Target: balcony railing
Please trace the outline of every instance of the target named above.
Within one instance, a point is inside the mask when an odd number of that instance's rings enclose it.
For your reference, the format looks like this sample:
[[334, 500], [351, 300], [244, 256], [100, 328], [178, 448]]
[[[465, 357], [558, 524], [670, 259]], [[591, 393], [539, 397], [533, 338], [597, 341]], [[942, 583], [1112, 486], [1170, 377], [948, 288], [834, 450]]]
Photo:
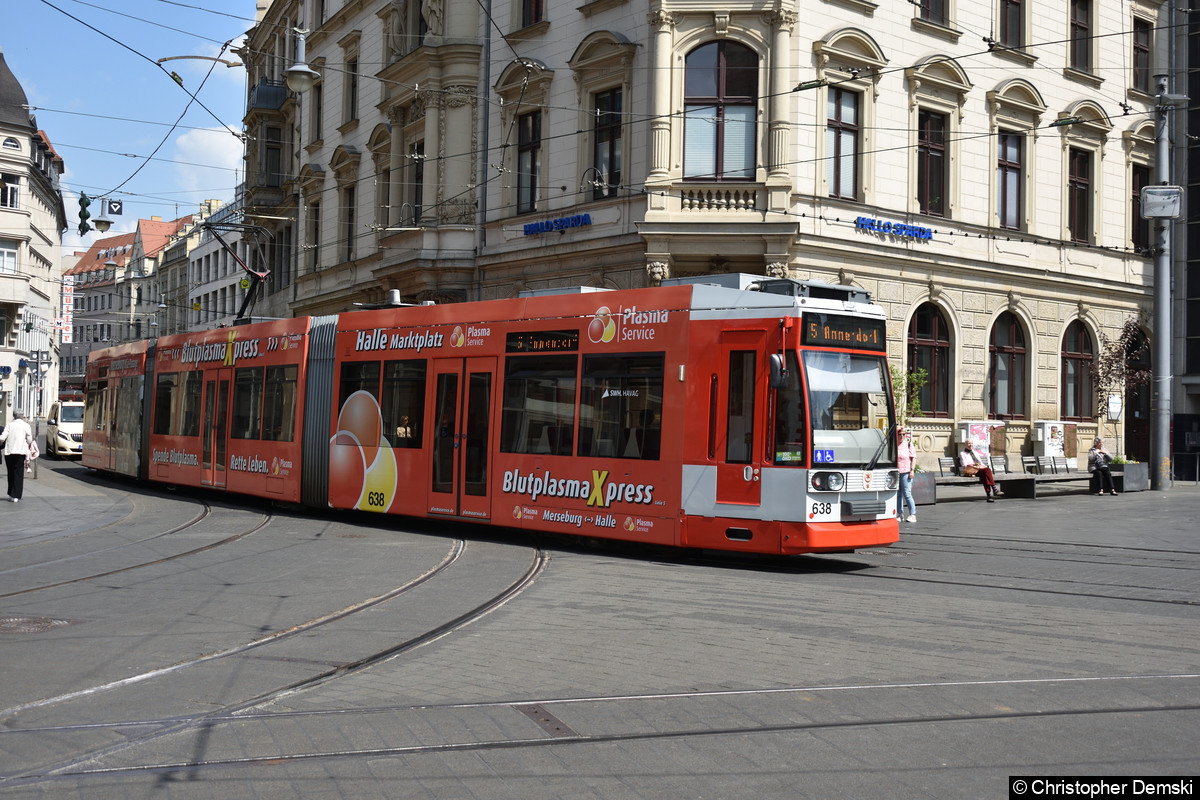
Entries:
[[262, 80], [250, 90], [247, 110], [279, 110], [287, 99], [287, 91], [285, 83], [266, 80]]
[[682, 212], [757, 212], [760, 207], [759, 191], [756, 187], [748, 186], [741, 187], [713, 186], [683, 186], [679, 191]]

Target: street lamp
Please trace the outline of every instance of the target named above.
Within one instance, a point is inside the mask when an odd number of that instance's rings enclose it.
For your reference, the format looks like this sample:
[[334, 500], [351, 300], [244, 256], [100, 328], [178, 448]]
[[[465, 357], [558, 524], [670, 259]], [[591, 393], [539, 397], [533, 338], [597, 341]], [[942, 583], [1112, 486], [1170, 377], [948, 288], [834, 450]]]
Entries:
[[100, 203], [101, 207], [100, 214], [92, 220], [92, 226], [101, 234], [105, 233], [112, 227], [112, 221], [107, 215], [108, 201], [107, 197], [100, 197]]
[[301, 94], [310, 90], [320, 75], [307, 64], [306, 59], [305, 37], [309, 31], [298, 28], [294, 29], [297, 36], [297, 63], [284, 71], [285, 83], [293, 93]]

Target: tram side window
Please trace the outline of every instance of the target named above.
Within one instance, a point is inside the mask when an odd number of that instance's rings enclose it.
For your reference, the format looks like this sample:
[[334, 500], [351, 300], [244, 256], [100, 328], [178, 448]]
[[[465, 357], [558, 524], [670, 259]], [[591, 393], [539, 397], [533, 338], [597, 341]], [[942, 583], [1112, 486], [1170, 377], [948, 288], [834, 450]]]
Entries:
[[199, 436], [200, 432], [203, 375], [199, 370], [181, 374], [182, 394], [181, 401], [183, 405], [180, 413], [177, 418], [177, 434], [187, 436]]
[[356, 362], [344, 363], [342, 367], [340, 385], [339, 409], [343, 406], [348, 398], [356, 391], [366, 391], [378, 400], [380, 391], [380, 362]]
[[420, 448], [422, 443], [423, 415], [426, 381], [426, 360], [385, 361], [384, 367], [381, 409], [384, 435], [398, 448]]
[[232, 439], [262, 439], [261, 433], [264, 368], [260, 367], [239, 368], [235, 373], [231, 435]]
[[804, 397], [801, 387], [798, 361], [795, 352], [788, 352], [786, 361], [787, 377], [786, 385], [775, 392], [775, 425], [774, 464], [779, 465], [787, 465], [798, 466], [803, 465], [807, 453], [806, 440], [807, 418]]
[[579, 456], [631, 458], [657, 461], [660, 455], [663, 381], [665, 357], [662, 353], [651, 354], [584, 356], [581, 389]]
[[293, 441], [295, 428], [298, 366], [294, 365], [267, 367], [263, 409], [263, 424], [262, 439], [272, 441]]
[[172, 434], [175, 402], [179, 377], [179, 373], [162, 373], [157, 376], [155, 390], [153, 433], [157, 435], [168, 435]]
[[726, 463], [747, 463], [751, 462], [755, 422], [755, 401], [756, 355], [755, 351], [732, 351], [730, 355], [729, 365], [728, 410], [726, 433]]
[[197, 371], [182, 373], [163, 373], [156, 376], [153, 429], [154, 435], [168, 435], [199, 436], [200, 429], [203, 374]]
[[545, 356], [510, 356], [506, 362], [501, 439], [501, 452], [512, 453], [570, 455], [572, 451], [577, 379], [577, 357], [573, 355]]
[[104, 426], [107, 395], [107, 382], [93, 382], [88, 385], [85, 407], [85, 430], [102, 430]]

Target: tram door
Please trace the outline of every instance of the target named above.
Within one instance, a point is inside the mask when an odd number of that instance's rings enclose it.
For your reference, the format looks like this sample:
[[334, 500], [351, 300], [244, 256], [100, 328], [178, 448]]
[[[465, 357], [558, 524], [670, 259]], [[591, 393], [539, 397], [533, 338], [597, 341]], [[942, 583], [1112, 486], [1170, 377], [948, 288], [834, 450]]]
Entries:
[[715, 396], [715, 415], [713, 421], [714, 459], [717, 463], [716, 502], [758, 506], [761, 501], [761, 474], [764, 463], [767, 423], [766, 414], [767, 330], [739, 330], [723, 332], [722, 336]]
[[226, 487], [228, 407], [232, 369], [221, 369], [211, 373], [212, 377], [205, 380], [204, 393], [204, 407], [202, 425], [202, 444], [201, 465], [203, 474], [201, 479], [204, 484], [220, 487]]
[[496, 360], [492, 358], [464, 358], [434, 360], [434, 428], [429, 508], [434, 512], [479, 519], [490, 517], [490, 492], [488, 468], [488, 456], [490, 444], [490, 415]]

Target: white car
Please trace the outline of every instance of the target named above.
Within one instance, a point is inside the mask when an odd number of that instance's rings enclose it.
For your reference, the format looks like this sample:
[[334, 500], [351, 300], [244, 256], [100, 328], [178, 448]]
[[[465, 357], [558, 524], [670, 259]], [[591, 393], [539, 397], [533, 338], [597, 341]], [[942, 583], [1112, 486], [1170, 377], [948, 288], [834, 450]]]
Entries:
[[60, 401], [53, 404], [47, 419], [46, 438], [46, 454], [51, 457], [82, 456], [84, 402]]

